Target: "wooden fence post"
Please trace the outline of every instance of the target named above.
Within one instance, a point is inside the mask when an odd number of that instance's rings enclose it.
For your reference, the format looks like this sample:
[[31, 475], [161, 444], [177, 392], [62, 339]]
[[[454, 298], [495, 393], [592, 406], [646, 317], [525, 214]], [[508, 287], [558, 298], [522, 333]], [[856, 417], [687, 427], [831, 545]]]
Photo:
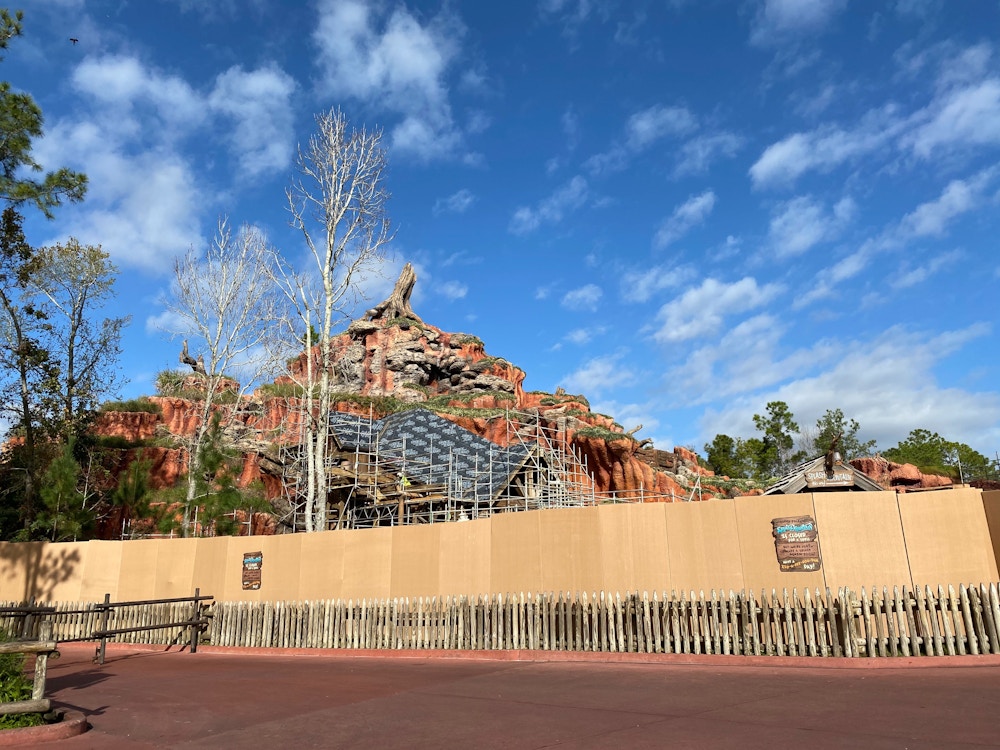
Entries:
[[106, 593], [104, 599], [104, 606], [102, 610], [100, 621], [100, 630], [102, 634], [100, 640], [98, 652], [98, 663], [102, 666], [105, 662], [107, 638], [105, 634], [108, 628], [110, 612], [110, 593]]
[[197, 653], [198, 640], [200, 640], [200, 588], [196, 587], [194, 597], [190, 630], [190, 653]]

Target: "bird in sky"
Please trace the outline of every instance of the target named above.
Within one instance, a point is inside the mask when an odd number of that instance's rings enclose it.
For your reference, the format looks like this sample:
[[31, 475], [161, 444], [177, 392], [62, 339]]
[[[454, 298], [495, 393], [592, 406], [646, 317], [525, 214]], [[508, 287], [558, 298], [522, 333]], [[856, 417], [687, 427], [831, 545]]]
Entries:
[[70, 41], [75, 45], [78, 43], [79, 39], [77, 38], [69, 38]]

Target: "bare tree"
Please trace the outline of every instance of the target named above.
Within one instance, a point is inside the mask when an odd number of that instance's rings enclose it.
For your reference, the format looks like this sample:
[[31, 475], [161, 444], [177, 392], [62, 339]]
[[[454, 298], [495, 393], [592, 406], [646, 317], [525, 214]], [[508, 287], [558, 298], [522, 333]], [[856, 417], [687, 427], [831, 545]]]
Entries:
[[350, 129], [346, 116], [337, 108], [316, 116], [317, 129], [305, 148], [298, 149], [297, 176], [286, 193], [293, 226], [302, 232], [309, 254], [308, 269], [300, 272], [282, 264], [276, 279], [294, 309], [294, 321], [289, 327], [299, 341], [305, 343], [307, 355], [301, 378], [300, 417], [304, 423], [305, 474], [304, 478], [305, 531], [323, 530], [326, 526], [327, 477], [324, 470], [327, 446], [327, 420], [332, 404], [334, 362], [331, 341], [336, 327], [347, 321], [359, 298], [358, 284], [384, 260], [386, 247], [392, 238], [386, 205], [389, 195], [384, 185], [387, 163], [380, 130], [370, 131]]
[[[192, 532], [191, 515], [196, 503], [203, 451], [210, 436], [214, 414], [227, 411], [230, 419], [236, 411], [226, 407], [237, 402], [263, 377], [275, 370], [273, 321], [282, 317], [278, 310], [281, 299], [275, 292], [270, 266], [276, 256], [259, 229], [243, 225], [234, 235], [227, 221], [222, 219], [215, 239], [204, 254], [193, 250], [175, 262], [172, 295], [165, 305], [173, 320], [170, 333], [185, 338], [184, 355], [189, 341], [195, 346], [201, 368], [193, 367], [192, 377], [200, 381], [198, 389], [204, 393], [197, 428], [187, 447], [187, 484], [182, 530], [187, 537]], [[222, 394], [235, 389], [225, 400], [230, 404], [223, 404]]]

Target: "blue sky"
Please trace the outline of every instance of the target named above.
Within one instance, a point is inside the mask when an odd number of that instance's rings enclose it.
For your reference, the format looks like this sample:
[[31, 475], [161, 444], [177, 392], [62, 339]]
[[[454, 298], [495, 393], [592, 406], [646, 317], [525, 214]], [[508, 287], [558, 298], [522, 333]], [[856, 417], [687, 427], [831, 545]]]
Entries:
[[381, 300], [404, 261], [418, 268], [414, 309], [430, 324], [480, 335], [489, 350], [527, 371], [526, 389], [585, 392], [594, 406], [663, 447], [701, 446], [715, 434], [754, 435], [751, 416], [772, 400], [785, 400], [804, 427], [829, 408], [840, 408], [885, 449], [921, 426], [992, 455], [1000, 445], [1000, 359], [997, 334], [1000, 211], [1000, 7], [994, 2], [802, 0], [509, 0], [503, 3], [339, 0], [29, 0], [25, 33], [2, 62], [3, 78], [32, 93], [46, 114], [46, 133], [35, 154], [46, 167], [69, 166], [90, 175], [88, 200], [27, 224], [29, 240], [38, 246], [71, 237], [106, 248], [121, 269], [115, 313], [134, 317], [124, 339], [125, 397], [151, 392], [156, 371], [177, 366], [177, 348], [156, 327], [174, 256], [207, 243], [220, 216], [261, 226], [289, 258], [303, 252], [301, 238], [289, 228], [285, 197], [297, 144], [311, 136], [314, 113], [339, 105], [355, 125], [383, 128], [389, 152], [389, 209], [397, 232], [384, 280], [369, 284], [369, 297]]

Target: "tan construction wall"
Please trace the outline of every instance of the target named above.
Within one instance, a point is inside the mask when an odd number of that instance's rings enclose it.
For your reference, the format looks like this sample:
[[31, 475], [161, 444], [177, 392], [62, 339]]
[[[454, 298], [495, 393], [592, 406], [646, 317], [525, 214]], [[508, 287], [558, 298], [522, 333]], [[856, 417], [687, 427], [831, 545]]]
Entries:
[[[222, 601], [277, 601], [534, 592], [721, 591], [889, 586], [944, 585], [997, 580], [997, 540], [1000, 536], [1000, 492], [960, 489], [925, 493], [825, 493], [751, 497], [695, 503], [615, 505], [506, 514], [469, 522], [279, 536], [113, 542], [0, 544], [0, 600], [100, 601], [107, 592], [114, 601], [189, 596], [196, 587]], [[819, 531], [822, 570], [813, 572], [782, 572], [777, 563], [771, 522], [773, 518], [812, 515]], [[248, 552], [262, 552], [261, 589], [242, 590], [242, 557]]]

